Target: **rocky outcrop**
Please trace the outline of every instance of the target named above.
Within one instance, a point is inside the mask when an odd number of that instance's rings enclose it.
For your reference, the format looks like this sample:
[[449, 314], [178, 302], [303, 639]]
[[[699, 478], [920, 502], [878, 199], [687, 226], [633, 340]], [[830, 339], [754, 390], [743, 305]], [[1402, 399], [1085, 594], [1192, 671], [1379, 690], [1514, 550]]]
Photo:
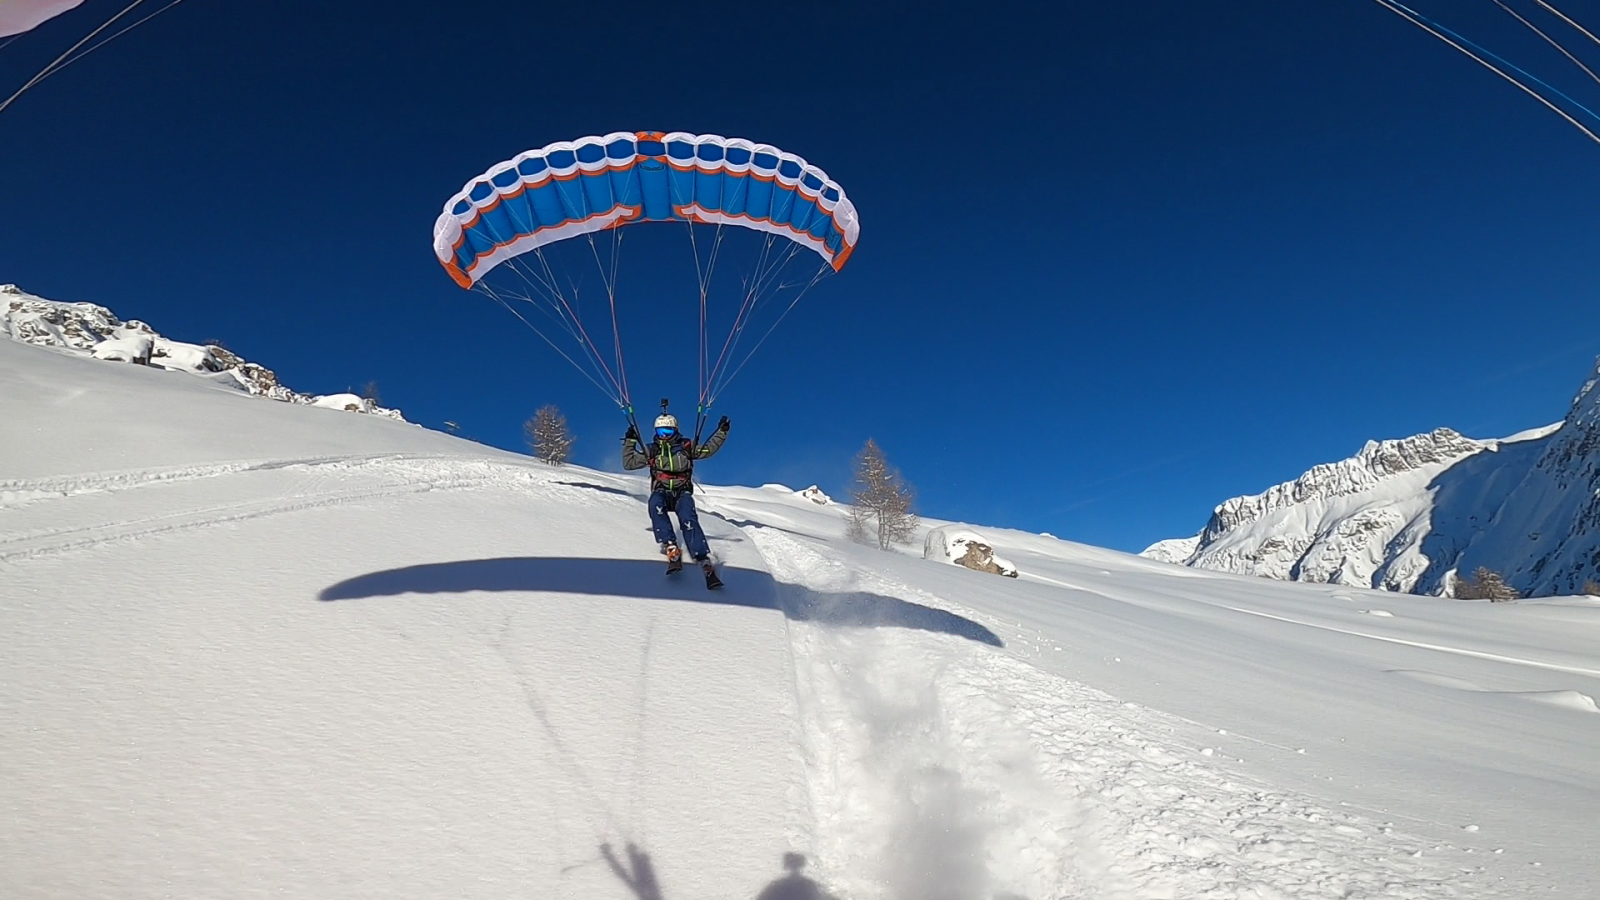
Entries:
[[1583, 593], [1588, 582], [1600, 580], [1600, 362], [1594, 374], [1580, 389], [1562, 423], [1542, 444], [1542, 449], [1479, 532], [1468, 541], [1450, 570], [1468, 574], [1481, 565], [1501, 574], [1523, 596], [1573, 595]]
[[832, 505], [834, 501], [815, 484], [805, 489], [796, 492], [797, 495], [813, 502], [819, 505]]
[[219, 380], [250, 394], [284, 402], [316, 405], [378, 415], [405, 421], [400, 412], [358, 397], [352, 403], [342, 394], [336, 404], [316, 395], [300, 393], [281, 384], [271, 369], [249, 361], [216, 344], [193, 344], [167, 339], [139, 320], [121, 320], [105, 307], [86, 303], [60, 303], [25, 293], [13, 284], [0, 285], [0, 334], [15, 340], [104, 360], [139, 364], [208, 376], [224, 376]]
[[1467, 438], [1448, 428], [1439, 428], [1425, 434], [1397, 440], [1368, 441], [1355, 456], [1338, 462], [1316, 466], [1295, 480], [1272, 487], [1262, 494], [1230, 499], [1217, 508], [1201, 534], [1201, 544], [1229, 531], [1260, 520], [1274, 512], [1310, 502], [1322, 502], [1371, 491], [1388, 479], [1421, 471], [1431, 471], [1485, 449], [1490, 443]]
[[976, 532], [949, 526], [932, 529], [926, 538], [924, 550], [925, 558], [961, 566], [978, 571], [1015, 578], [1019, 574], [1017, 568], [1008, 561], [997, 556], [991, 543]]

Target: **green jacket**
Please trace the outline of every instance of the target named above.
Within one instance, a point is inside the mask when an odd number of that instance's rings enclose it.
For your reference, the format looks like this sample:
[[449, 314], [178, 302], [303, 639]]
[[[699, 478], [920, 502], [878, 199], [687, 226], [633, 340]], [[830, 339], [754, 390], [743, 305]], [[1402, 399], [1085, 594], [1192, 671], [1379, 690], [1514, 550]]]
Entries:
[[625, 469], [631, 470], [650, 467], [652, 490], [664, 490], [676, 493], [691, 490], [693, 465], [695, 461], [708, 458], [720, 449], [727, 437], [727, 431], [718, 429], [702, 444], [697, 446], [688, 438], [681, 435], [671, 440], [654, 439], [647, 448], [642, 446], [638, 440], [625, 437], [623, 441], [623, 464]]

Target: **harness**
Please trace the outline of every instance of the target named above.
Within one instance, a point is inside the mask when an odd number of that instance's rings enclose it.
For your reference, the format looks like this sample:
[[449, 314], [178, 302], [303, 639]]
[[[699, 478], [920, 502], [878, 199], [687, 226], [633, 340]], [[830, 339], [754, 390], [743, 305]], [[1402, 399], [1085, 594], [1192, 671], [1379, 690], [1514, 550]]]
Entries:
[[[681, 436], [675, 440], [666, 441], [656, 440], [651, 447], [650, 465], [653, 487], [675, 493], [692, 490], [692, 474], [694, 459], [694, 444]], [[674, 481], [683, 481], [678, 487], [671, 486]]]

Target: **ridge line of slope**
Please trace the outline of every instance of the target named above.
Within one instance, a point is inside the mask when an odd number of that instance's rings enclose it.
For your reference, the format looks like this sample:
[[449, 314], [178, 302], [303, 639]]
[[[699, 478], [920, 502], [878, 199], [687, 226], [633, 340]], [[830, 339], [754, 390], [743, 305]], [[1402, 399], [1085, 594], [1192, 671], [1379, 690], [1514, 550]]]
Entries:
[[[348, 504], [381, 497], [428, 492], [435, 487], [429, 483], [408, 483], [380, 488], [328, 492], [318, 495], [302, 495], [291, 501], [269, 501], [255, 500], [122, 522], [113, 522], [69, 529], [50, 535], [87, 533], [88, 536], [27, 547], [25, 542], [35, 540], [35, 536], [0, 541], [0, 562], [8, 562], [87, 549], [107, 544], [263, 518], [288, 513]], [[127, 527], [166, 519], [176, 520], [166, 524], [122, 530]], [[19, 549], [7, 549], [17, 544], [25, 544]], [[191, 518], [196, 512], [202, 514], [197, 518]], [[96, 536], [95, 531], [107, 532]]]
[[1315, 629], [1413, 647], [1481, 659], [1600, 678], [1600, 670], [1540, 661], [1474, 650], [1367, 633], [1328, 625], [1321, 625], [1264, 612], [1219, 604], [1212, 604], [1220, 608], [1227, 609], [1231, 611]]
[[[0, 536], [0, 563], [96, 547], [109, 542], [130, 540], [320, 508], [357, 503], [371, 499], [439, 490], [469, 489], [491, 484], [513, 467], [494, 461], [440, 456], [417, 458], [381, 457], [356, 460], [356, 468], [374, 470], [376, 474], [397, 476], [401, 481], [372, 487], [359, 487], [281, 497], [257, 498], [136, 518], [38, 530], [27, 533]], [[295, 464], [281, 465], [271, 464], [206, 475], [245, 475], [288, 468]], [[138, 485], [175, 487], [188, 483], [182, 479], [142, 482]], [[446, 463], [430, 473], [425, 465], [407, 470], [405, 462]], [[480, 472], [462, 471], [476, 467], [484, 469]], [[449, 466], [450, 462], [459, 462], [465, 466]], [[103, 492], [85, 491], [78, 496]]]
[[[377, 464], [412, 461], [472, 460], [472, 457], [440, 454], [374, 453], [274, 459], [244, 459], [186, 466], [94, 471], [50, 478], [0, 480], [0, 508], [43, 499], [58, 499], [80, 494], [127, 490], [150, 486], [182, 483], [229, 475], [302, 466], [309, 467]], [[12, 500], [13, 494], [38, 494]]]

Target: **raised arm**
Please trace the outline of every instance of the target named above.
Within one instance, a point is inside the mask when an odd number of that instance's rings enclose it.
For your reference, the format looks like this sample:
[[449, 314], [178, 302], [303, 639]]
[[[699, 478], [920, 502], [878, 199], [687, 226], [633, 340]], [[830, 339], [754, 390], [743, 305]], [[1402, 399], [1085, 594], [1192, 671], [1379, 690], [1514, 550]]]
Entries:
[[643, 468], [649, 465], [649, 457], [643, 452], [637, 430], [631, 426], [622, 440], [622, 455], [624, 468], [628, 470]]
[[730, 426], [730, 421], [727, 416], [723, 416], [713, 434], [701, 445], [695, 448], [694, 455], [696, 460], [709, 458], [719, 451], [726, 439]]

